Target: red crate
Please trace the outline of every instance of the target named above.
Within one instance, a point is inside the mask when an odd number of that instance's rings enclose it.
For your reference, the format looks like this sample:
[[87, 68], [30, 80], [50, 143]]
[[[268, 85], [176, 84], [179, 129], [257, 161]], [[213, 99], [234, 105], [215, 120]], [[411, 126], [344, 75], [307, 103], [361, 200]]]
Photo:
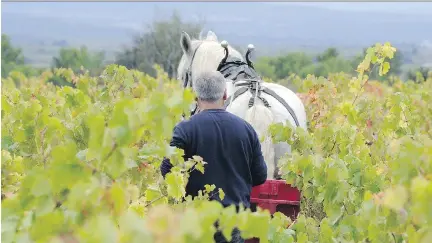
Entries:
[[[297, 216], [300, 210], [300, 192], [296, 188], [292, 187], [283, 180], [267, 180], [265, 183], [259, 186], [252, 188], [251, 199], [251, 208], [254, 212], [258, 206], [262, 209], [267, 209], [272, 215], [276, 212], [280, 212], [294, 220]], [[256, 238], [245, 240], [245, 243], [257, 243], [260, 241]]]

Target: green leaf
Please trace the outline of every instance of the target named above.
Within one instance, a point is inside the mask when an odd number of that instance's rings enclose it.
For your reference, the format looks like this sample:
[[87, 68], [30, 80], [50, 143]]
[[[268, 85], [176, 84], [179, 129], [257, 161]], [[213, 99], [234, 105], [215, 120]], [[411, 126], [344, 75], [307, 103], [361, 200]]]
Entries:
[[[236, 210], [234, 206], [235, 205], [232, 205], [225, 209], [222, 213], [221, 218], [220, 216], [219, 226], [221, 229], [222, 233], [227, 240], [231, 242], [232, 236], [232, 231], [236, 225], [238, 220], [237, 219], [238, 215], [236, 214]], [[243, 227], [239, 227], [240, 231], [247, 231], [247, 228]], [[249, 224], [245, 226], [249, 226]]]
[[103, 166], [104, 171], [108, 174], [114, 179], [116, 179], [126, 172], [130, 166], [128, 159], [126, 159], [121, 150], [119, 152], [117, 148], [115, 151], [107, 154], [106, 156], [110, 156], [103, 162], [104, 168]]
[[51, 188], [50, 181], [45, 177], [41, 175], [38, 175], [35, 179], [31, 192], [33, 195], [37, 197], [47, 195], [51, 193]]
[[216, 186], [214, 184], [210, 185], [208, 185], [208, 184], [204, 186], [206, 193], [209, 193], [215, 190]]
[[329, 220], [325, 218], [321, 221], [320, 228], [320, 233], [319, 238], [320, 236], [320, 242], [326, 242], [331, 243], [333, 239], [333, 232], [328, 221]]
[[1, 234], [2, 242], [13, 242], [14, 238], [16, 234], [16, 229], [18, 225], [19, 221], [20, 218], [17, 216], [10, 216], [6, 218], [5, 218], [2, 213], [2, 219]]
[[386, 206], [394, 210], [398, 211], [402, 209], [404, 205], [408, 198], [408, 196], [406, 188], [400, 185], [399, 185], [392, 188], [387, 189], [384, 194], [383, 203]]
[[121, 183], [114, 183], [111, 187], [109, 191], [111, 200], [112, 200], [114, 208], [116, 214], [121, 214], [127, 207], [128, 198], [124, 189], [125, 187], [125, 185]]
[[103, 141], [104, 136], [105, 124], [105, 120], [103, 116], [101, 115], [96, 115], [94, 116], [90, 116], [88, 123], [89, 128], [90, 132], [88, 146], [87, 156], [87, 160], [98, 159], [99, 161], [102, 157], [101, 150], [101, 145]]
[[122, 242], [140, 243], [143, 242], [153, 242], [154, 240], [149, 231], [144, 227], [142, 226], [145, 224], [145, 220], [144, 220], [140, 218], [134, 213], [130, 212], [127, 212], [121, 216], [119, 220], [119, 227], [122, 233], [124, 233], [122, 237]]
[[160, 197], [161, 197], [162, 194], [159, 189], [155, 186], [149, 186], [147, 190], [145, 192], [145, 197], [148, 202], [150, 202]]
[[390, 64], [389, 62], [385, 62], [380, 65], [379, 75], [382, 76], [386, 74], [387, 74], [390, 69]]
[[64, 221], [65, 219], [63, 214], [59, 211], [53, 211], [53, 212], [45, 214], [36, 218], [30, 230], [31, 237], [33, 240], [42, 241], [48, 240], [52, 234], [56, 234], [60, 233], [63, 229], [64, 225]]
[[52, 163], [64, 164], [68, 164], [76, 161], [76, 157], [77, 153], [78, 153], [77, 148], [75, 143], [68, 143], [68, 144], [57, 146], [53, 148], [51, 153], [52, 159]]
[[181, 220], [182, 224], [180, 225], [182, 233], [190, 235], [194, 239], [198, 239], [202, 236], [203, 231], [200, 226], [200, 222], [198, 213], [195, 210], [191, 209], [186, 209], [186, 210], [182, 216]]
[[203, 174], [204, 174], [204, 166], [206, 163], [207, 162], [201, 161], [196, 163], [194, 168], [199, 171]]
[[307, 243], [308, 241], [308, 237], [306, 233], [302, 232], [301, 232], [297, 234], [297, 243]]
[[224, 191], [220, 188], [218, 190], [220, 199], [223, 200], [224, 200], [225, 196], [225, 195]]
[[179, 200], [183, 197], [185, 196], [185, 182], [183, 176], [180, 172], [174, 171], [175, 172], [168, 173], [166, 176], [165, 180], [167, 184], [167, 189], [168, 195], [172, 197], [177, 200]]
[[9, 136], [3, 136], [5, 137], [1, 137], [1, 146], [3, 149], [7, 149], [11, 146], [13, 145], [13, 138]]
[[89, 221], [79, 234], [80, 242], [90, 242], [94, 243], [99, 242], [114, 243], [118, 242], [119, 232], [118, 234], [118, 229], [112, 220], [108, 215], [104, 214], [97, 215]]

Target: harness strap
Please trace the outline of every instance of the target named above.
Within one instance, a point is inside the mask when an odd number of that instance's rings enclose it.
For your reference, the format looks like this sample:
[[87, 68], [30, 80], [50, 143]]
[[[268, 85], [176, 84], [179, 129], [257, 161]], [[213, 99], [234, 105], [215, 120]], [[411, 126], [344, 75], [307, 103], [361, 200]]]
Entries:
[[[259, 94], [257, 98], [258, 98], [265, 104], [263, 105], [269, 108], [271, 107], [267, 100]], [[255, 97], [251, 97], [249, 101], [249, 108], [253, 106], [255, 101]]]
[[259, 76], [253, 68], [253, 67], [248, 66], [248, 64], [244, 62], [237, 58], [232, 57], [228, 57], [229, 60], [219, 64], [217, 71], [221, 72], [224, 76], [225, 78], [233, 80], [246, 79], [250, 78], [255, 79], [259, 79]]
[[240, 88], [234, 93], [232, 99], [231, 96], [226, 99], [228, 100], [226, 100], [224, 105], [226, 110], [227, 106], [228, 107], [231, 101], [231, 100], [235, 100], [237, 97], [241, 95], [247, 91], [248, 91], [249, 88], [247, 87], [242, 87]]
[[[232, 100], [234, 100], [244, 93], [249, 90], [253, 93], [253, 91], [258, 92], [258, 98], [261, 99], [266, 107], [270, 107], [268, 101], [261, 96], [261, 91], [273, 97], [286, 108], [294, 120], [296, 124], [296, 126], [300, 126], [296, 115], [292, 108], [278, 95], [272, 90], [265, 87], [261, 87], [258, 83], [255, 83], [259, 76], [256, 72], [252, 66], [245, 63], [239, 59], [231, 58], [227, 61], [225, 58], [218, 66], [217, 71], [221, 72], [225, 77], [234, 80], [238, 80], [241, 75], [245, 79], [253, 79], [246, 83], [237, 84], [234, 86], [244, 86], [237, 90], [234, 94], [227, 99], [224, 104], [225, 109], [229, 106]], [[190, 64], [185, 74], [183, 85], [185, 89], [189, 83], [192, 88], [192, 63], [196, 53], [199, 48], [201, 44], [201, 42], [194, 51]], [[254, 96], [249, 101], [249, 107], [253, 106], [254, 100]], [[197, 106], [195, 106], [195, 109], [191, 111], [191, 115], [195, 114], [197, 110]]]
[[[300, 126], [296, 115], [292, 108], [287, 104], [285, 100], [280, 97], [277, 93], [272, 90], [265, 87], [263, 87], [261, 91], [273, 97], [274, 98], [284, 106], [288, 111], [294, 120], [296, 124], [296, 126]], [[233, 98], [231, 99], [231, 96], [226, 100], [224, 105], [226, 110], [229, 105], [231, 101], [231, 100], [235, 100], [238, 97], [244, 93], [249, 90], [249, 87], [241, 87], [233, 94]], [[259, 97], [264, 103], [268, 108], [270, 106], [269, 105], [263, 97]], [[249, 102], [249, 106], [251, 106], [251, 101], [253, 106], [253, 102], [251, 99]]]
[[294, 111], [293, 110], [285, 101], [284, 99], [283, 99], [272, 90], [265, 87], [263, 87], [262, 92], [266, 93], [271, 96], [273, 97], [279, 102], [286, 108], [293, 118], [296, 124], [296, 126], [300, 126], [300, 125]]

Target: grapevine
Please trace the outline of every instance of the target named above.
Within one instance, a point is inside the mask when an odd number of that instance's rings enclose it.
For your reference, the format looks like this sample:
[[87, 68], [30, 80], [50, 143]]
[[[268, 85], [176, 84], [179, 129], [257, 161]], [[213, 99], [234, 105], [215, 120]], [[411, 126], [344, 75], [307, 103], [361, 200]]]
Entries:
[[[206, 174], [206, 163], [198, 156], [184, 162], [183, 151], [169, 146], [173, 128], [194, 101], [193, 93], [189, 89], [183, 90], [178, 80], [171, 80], [159, 67], [156, 79], [138, 71], [115, 65], [108, 65], [100, 77], [94, 77], [87, 73], [74, 74], [71, 69], [57, 69], [53, 72], [47, 71], [36, 78], [25, 77], [22, 73], [12, 71], [7, 78], [2, 79], [2, 126], [1, 131], [2, 153], [2, 242], [212, 242], [216, 230], [214, 223], [217, 219], [226, 238], [234, 227], [238, 227], [244, 238], [258, 237], [263, 242], [432, 242], [432, 139], [431, 126], [432, 78], [420, 83], [405, 82], [393, 77], [388, 83], [369, 80], [368, 73], [376, 67], [383, 76], [391, 69], [389, 62], [396, 50], [388, 42], [370, 48], [355, 77], [340, 73], [333, 74], [326, 78], [309, 75], [305, 80], [292, 75], [288, 81], [296, 86], [307, 110], [309, 125], [308, 131], [278, 124], [271, 125], [274, 141], [286, 141], [292, 145], [292, 152], [281, 159], [282, 178], [302, 191], [302, 209], [295, 222], [280, 213], [271, 216], [267, 210], [252, 211], [243, 208], [237, 214], [234, 207], [225, 208], [208, 198], [216, 193], [223, 198], [224, 193], [214, 185], [207, 185], [197, 198], [185, 197], [185, 186], [192, 168]], [[174, 167], [164, 180], [160, 175], [159, 166], [164, 157], [169, 157]], [[72, 85], [60, 87], [51, 84], [48, 79], [60, 76]]]

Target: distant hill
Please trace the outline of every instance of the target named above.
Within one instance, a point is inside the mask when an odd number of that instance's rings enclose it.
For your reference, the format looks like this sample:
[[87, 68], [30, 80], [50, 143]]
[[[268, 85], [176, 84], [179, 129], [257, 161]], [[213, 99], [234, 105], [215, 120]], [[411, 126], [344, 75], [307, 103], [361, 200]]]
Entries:
[[427, 31], [432, 25], [432, 12], [410, 12], [403, 15], [400, 11], [394, 13], [364, 10], [360, 11], [336, 10], [321, 7], [279, 3], [251, 2], [184, 2], [180, 3], [166, 2], [64, 2], [13, 3], [2, 3], [2, 32], [10, 35], [13, 41], [24, 48], [25, 53], [31, 59], [44, 65], [49, 56], [60, 47], [59, 43], [76, 46], [84, 44], [95, 50], [107, 50], [110, 57], [122, 46], [129, 43], [133, 34], [144, 30], [145, 25], [151, 23], [156, 17], [160, 19], [169, 17], [175, 9], [187, 20], [196, 20], [203, 17], [206, 21], [206, 28], [215, 31], [221, 39], [225, 39], [234, 44], [241, 45], [254, 44], [260, 53], [275, 53], [280, 50], [306, 49], [310, 51], [319, 51], [331, 46], [335, 46], [351, 54], [370, 44], [388, 41], [402, 49], [408, 49], [412, 46], [432, 39], [432, 31]]

